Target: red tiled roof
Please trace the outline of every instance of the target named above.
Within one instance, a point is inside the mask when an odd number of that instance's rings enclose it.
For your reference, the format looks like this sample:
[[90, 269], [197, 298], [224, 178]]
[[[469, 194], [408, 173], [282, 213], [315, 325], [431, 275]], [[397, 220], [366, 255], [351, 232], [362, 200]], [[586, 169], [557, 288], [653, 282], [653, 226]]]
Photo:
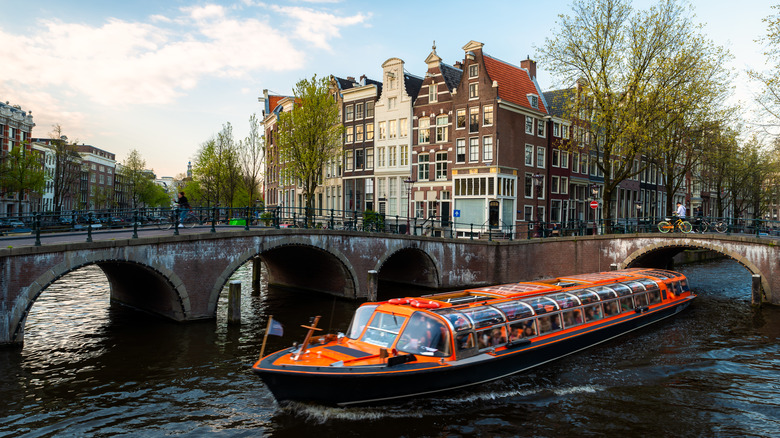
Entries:
[[281, 100], [285, 98], [286, 96], [269, 95], [269, 111], [271, 112], [274, 110]]
[[[498, 97], [503, 100], [525, 107], [532, 110], [536, 110], [547, 113], [541, 94], [525, 69], [510, 64], [487, 55], [483, 55], [485, 67], [490, 78], [498, 83]], [[529, 94], [536, 94], [539, 98], [539, 109], [532, 107], [527, 96]]]

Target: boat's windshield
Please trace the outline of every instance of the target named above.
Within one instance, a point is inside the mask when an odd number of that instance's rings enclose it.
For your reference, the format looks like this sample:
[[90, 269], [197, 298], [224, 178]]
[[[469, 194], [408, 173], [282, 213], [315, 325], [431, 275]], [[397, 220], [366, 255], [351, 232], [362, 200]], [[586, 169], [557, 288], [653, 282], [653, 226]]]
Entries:
[[401, 327], [407, 318], [400, 315], [379, 312], [375, 312], [361, 340], [371, 344], [386, 348], [392, 345], [398, 335]]
[[415, 312], [410, 318], [399, 339], [397, 346], [399, 351], [430, 356], [440, 356], [442, 357], [450, 355], [450, 342], [449, 331], [442, 322], [421, 312]]
[[364, 305], [357, 309], [346, 335], [349, 339], [358, 339], [362, 333], [375, 309], [379, 306], [376, 305]]

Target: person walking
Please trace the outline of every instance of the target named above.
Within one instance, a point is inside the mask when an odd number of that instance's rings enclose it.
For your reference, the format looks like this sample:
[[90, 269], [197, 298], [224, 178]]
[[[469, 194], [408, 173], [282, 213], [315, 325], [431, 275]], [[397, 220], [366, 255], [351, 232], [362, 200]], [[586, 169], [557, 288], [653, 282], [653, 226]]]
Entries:
[[677, 216], [681, 219], [685, 219], [686, 213], [686, 209], [684, 205], [680, 202], [677, 202], [677, 207], [676, 212]]

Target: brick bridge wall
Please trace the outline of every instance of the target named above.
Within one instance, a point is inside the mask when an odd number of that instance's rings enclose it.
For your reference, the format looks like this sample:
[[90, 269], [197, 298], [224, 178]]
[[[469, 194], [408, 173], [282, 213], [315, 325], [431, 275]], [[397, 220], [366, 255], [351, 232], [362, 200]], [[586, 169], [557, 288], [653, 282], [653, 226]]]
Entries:
[[665, 267], [673, 255], [687, 248], [702, 248], [716, 251], [735, 259], [753, 273], [761, 274], [765, 300], [779, 305], [780, 275], [776, 275], [780, 256], [773, 240], [716, 235], [668, 238], [657, 235], [594, 236], [503, 242], [439, 239], [412, 236], [337, 232], [329, 230], [252, 230], [213, 234], [209, 233], [30, 247], [0, 249], [0, 345], [22, 343], [25, 318], [37, 297], [53, 282], [70, 271], [92, 264], [100, 266], [109, 279], [112, 300], [180, 321], [214, 318], [219, 294], [233, 271], [256, 256], [267, 266], [269, 283], [312, 289], [351, 298], [375, 298], [376, 290], [370, 290], [369, 271], [379, 271], [379, 278], [439, 288], [449, 288], [512, 282], [609, 269], [612, 263], [620, 267], [639, 266]]

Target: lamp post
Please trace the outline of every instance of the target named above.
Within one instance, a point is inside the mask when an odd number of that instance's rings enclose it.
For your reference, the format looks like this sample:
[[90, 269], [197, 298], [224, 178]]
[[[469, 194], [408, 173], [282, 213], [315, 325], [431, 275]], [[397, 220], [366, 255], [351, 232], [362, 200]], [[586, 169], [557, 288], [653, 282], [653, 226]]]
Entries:
[[411, 192], [413, 185], [415, 182], [410, 176], [403, 181], [407, 190], [407, 225], [406, 234], [410, 234], [410, 222], [411, 204], [412, 206], [411, 197]]
[[533, 175], [536, 190], [536, 221], [539, 228], [537, 232], [537, 237], [542, 237], [541, 226], [542, 216], [539, 207], [539, 199], [541, 194], [543, 175], [539, 173]]
[[[591, 185], [591, 189], [592, 197], [594, 201], [597, 200], [599, 192], [599, 186], [595, 183]], [[597, 209], [594, 208], [594, 235], [598, 235], [597, 226]]]
[[640, 200], [635, 203], [636, 210], [637, 230], [639, 233], [640, 229], [639, 231], [641, 224], [641, 214], [642, 204]]

